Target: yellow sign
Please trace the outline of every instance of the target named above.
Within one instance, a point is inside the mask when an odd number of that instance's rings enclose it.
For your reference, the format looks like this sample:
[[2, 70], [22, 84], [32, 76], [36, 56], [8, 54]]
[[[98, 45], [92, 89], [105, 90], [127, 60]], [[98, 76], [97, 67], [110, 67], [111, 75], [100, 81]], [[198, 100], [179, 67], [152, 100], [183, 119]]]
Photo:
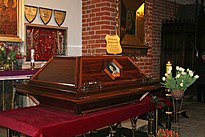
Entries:
[[109, 35], [105, 35], [107, 36], [105, 37], [107, 45], [106, 44], [106, 49], [109, 54], [115, 54], [113, 55], [120, 54], [122, 53], [122, 49], [120, 43], [120, 39], [118, 35], [112, 35], [114, 36]]

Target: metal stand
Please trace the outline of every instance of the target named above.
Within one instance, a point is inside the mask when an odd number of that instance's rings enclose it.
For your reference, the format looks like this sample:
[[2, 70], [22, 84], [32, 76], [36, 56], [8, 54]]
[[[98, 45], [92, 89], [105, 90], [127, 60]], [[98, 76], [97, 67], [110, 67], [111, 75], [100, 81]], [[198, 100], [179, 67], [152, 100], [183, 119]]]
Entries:
[[138, 115], [137, 117], [131, 118], [130, 119], [132, 126], [132, 137], [135, 137], [136, 131], [136, 126], [137, 128], [136, 124], [138, 119]]
[[[167, 107], [167, 109], [165, 113], [166, 115], [166, 129], [172, 130], [171, 129], [171, 118], [172, 112], [170, 108], [171, 107]], [[165, 89], [166, 93], [166, 98], [170, 100], [170, 102], [172, 98], [171, 93], [171, 89]]]
[[158, 109], [157, 108], [155, 110], [154, 117], [155, 125], [154, 127], [155, 131], [155, 135], [157, 133], [158, 129]]
[[155, 135], [154, 131], [155, 133], [154, 128], [154, 119], [152, 118], [151, 117], [148, 121], [148, 137], [152, 137]]
[[5, 84], [3, 80], [2, 83], [2, 110], [5, 110], [5, 93], [4, 86]]
[[111, 125], [109, 126], [110, 130], [109, 137], [114, 137], [116, 133], [116, 130], [114, 130], [115, 125]]
[[158, 111], [157, 107], [154, 111], [147, 113], [149, 114], [148, 127], [148, 136], [151, 137], [155, 136], [158, 130]]
[[183, 98], [173, 98], [175, 97], [172, 98], [173, 104], [174, 119], [173, 130], [178, 133], [180, 133], [180, 115], [182, 111], [182, 108]]
[[7, 132], [7, 137], [10, 137], [10, 129], [8, 127]]

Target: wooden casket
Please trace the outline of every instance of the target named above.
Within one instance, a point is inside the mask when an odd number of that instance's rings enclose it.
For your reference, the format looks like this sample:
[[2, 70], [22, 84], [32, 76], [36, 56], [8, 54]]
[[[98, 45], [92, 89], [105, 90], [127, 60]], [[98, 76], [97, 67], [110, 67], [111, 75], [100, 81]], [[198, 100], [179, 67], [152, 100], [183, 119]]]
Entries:
[[143, 94], [147, 92], [159, 90], [160, 89], [160, 85], [159, 81], [154, 81], [153, 79], [149, 79], [141, 72], [130, 58], [126, 56], [79, 56], [77, 57], [54, 57], [45, 64], [27, 83], [21, 84], [16, 85], [17, 92], [30, 95], [36, 98], [40, 103], [40, 105], [45, 106], [51, 108], [78, 114], [86, 113], [104, 109], [113, 107], [133, 102], [139, 101]]

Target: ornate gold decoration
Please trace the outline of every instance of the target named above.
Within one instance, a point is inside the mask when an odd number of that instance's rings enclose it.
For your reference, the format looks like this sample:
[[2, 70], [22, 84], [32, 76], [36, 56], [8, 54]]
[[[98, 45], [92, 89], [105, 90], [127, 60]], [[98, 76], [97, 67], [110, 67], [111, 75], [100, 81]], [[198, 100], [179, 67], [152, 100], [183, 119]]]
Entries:
[[55, 20], [59, 27], [60, 26], [63, 24], [63, 23], [65, 19], [66, 15], [66, 11], [54, 10], [54, 16]]
[[38, 7], [33, 6], [25, 5], [24, 12], [26, 20], [30, 23], [32, 23], [36, 17], [38, 9]]
[[39, 7], [40, 17], [42, 21], [45, 25], [48, 24], [49, 20], [50, 21], [52, 14], [52, 9], [45, 8]]

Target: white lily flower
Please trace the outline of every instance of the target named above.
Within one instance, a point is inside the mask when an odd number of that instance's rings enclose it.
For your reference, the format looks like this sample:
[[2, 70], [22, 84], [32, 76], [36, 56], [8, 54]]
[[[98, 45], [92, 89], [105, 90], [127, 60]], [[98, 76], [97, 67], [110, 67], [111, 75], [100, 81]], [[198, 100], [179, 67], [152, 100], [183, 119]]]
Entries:
[[180, 76], [182, 75], [178, 74], [177, 73], [176, 78], [180, 78]]
[[190, 76], [192, 77], [194, 73], [192, 73], [194, 72], [190, 70], [189, 73]]
[[[200, 77], [197, 75], [194, 76], [194, 72], [188, 68], [187, 69], [181, 68], [183, 67], [176, 66], [176, 75], [177, 76], [173, 77], [172, 72], [172, 68], [168, 68], [167, 72], [163, 78], [162, 76], [163, 83], [163, 87], [167, 88], [168, 89], [175, 89], [177, 88], [179, 90], [186, 90], [188, 86], [189, 87], [194, 82], [196, 82], [194, 81]], [[170, 84], [171, 83], [173, 84]]]
[[176, 70], [179, 70], [179, 66], [176, 66]]
[[4, 51], [6, 49], [3, 47], [1, 47], [1, 51]]
[[188, 74], [187, 73], [183, 71], [181, 74], [184, 75]]
[[197, 79], [200, 77], [197, 75], [195, 75], [194, 78]]
[[181, 67], [180, 66], [180, 71], [183, 72], [185, 71], [185, 69]]

